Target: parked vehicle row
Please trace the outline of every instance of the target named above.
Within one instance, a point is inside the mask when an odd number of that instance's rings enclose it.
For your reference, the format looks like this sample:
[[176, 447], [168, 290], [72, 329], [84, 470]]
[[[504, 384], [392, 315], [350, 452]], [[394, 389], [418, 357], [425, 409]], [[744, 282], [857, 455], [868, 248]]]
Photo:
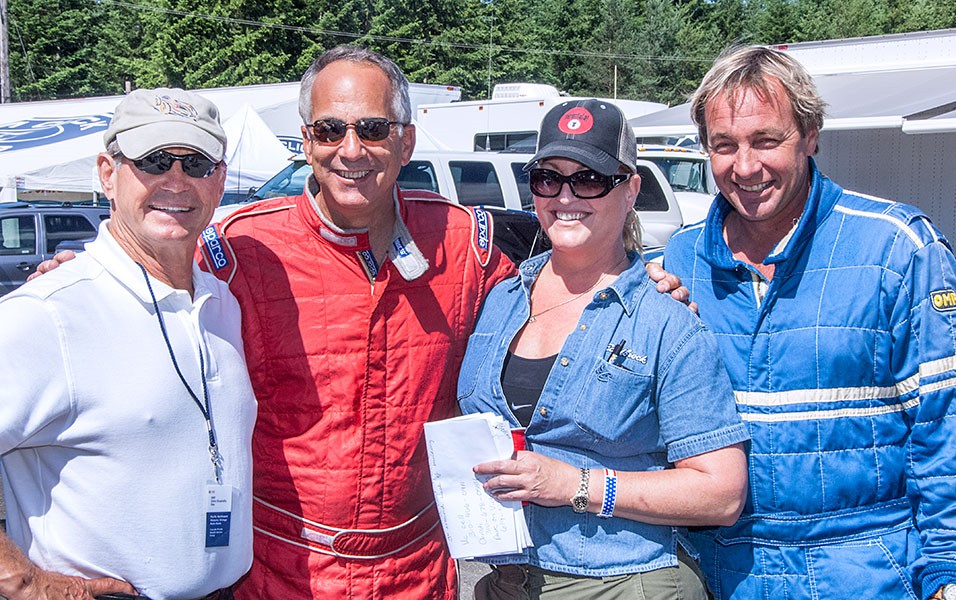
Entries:
[[75, 205], [68, 203], [34, 203], [15, 202], [0, 204], [0, 296], [8, 293], [23, 284], [39, 263], [52, 257], [59, 244], [67, 241], [89, 239], [95, 236], [100, 222], [109, 216], [109, 207]]
[[[417, 152], [399, 174], [398, 185], [404, 189], [419, 189], [435, 192], [463, 205], [484, 207], [492, 210], [496, 220], [496, 243], [514, 259], [522, 259], [544, 248], [541, 242], [533, 246], [522, 241], [528, 238], [528, 225], [517, 225], [526, 221], [538, 227], [531, 212], [533, 205], [527, 174], [522, 168], [533, 156], [525, 153], [457, 152], [426, 150]], [[650, 161], [638, 160], [638, 173], [642, 178], [641, 192], [634, 202], [640, 215], [646, 247], [661, 247], [682, 223], [681, 213], [671, 186], [659, 168]], [[311, 169], [302, 156], [298, 156], [284, 169], [255, 192], [249, 201], [301, 194]], [[218, 208], [213, 220], [220, 220], [236, 209], [237, 204]], [[521, 211], [526, 214], [507, 216], [507, 212]]]

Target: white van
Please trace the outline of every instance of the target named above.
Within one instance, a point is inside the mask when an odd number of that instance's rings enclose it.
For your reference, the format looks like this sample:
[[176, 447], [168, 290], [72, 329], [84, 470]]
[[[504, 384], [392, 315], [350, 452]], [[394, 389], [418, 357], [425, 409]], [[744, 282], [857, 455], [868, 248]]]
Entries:
[[[527, 175], [522, 168], [533, 155], [524, 153], [466, 152], [423, 150], [414, 153], [411, 161], [399, 172], [398, 183], [401, 188], [430, 190], [463, 205], [501, 208], [511, 210], [533, 211], [533, 204]], [[649, 161], [638, 160], [638, 172], [642, 178], [641, 190], [635, 202], [641, 220], [645, 247], [662, 247], [682, 222], [681, 214], [673, 191], [659, 168]], [[248, 200], [253, 201], [269, 198], [301, 194], [311, 169], [301, 154], [293, 158], [289, 165], [259, 188]], [[228, 205], [219, 207], [213, 221], [221, 220], [239, 205]]]

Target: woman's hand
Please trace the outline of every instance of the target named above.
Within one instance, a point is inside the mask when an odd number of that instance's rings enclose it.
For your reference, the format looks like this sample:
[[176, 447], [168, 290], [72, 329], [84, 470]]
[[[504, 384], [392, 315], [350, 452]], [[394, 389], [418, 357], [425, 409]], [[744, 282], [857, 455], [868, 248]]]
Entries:
[[580, 484], [580, 469], [565, 463], [534, 452], [518, 451], [514, 460], [491, 461], [474, 466], [474, 472], [480, 476], [490, 476], [483, 485], [484, 489], [499, 500], [506, 501], [510, 500], [531, 502], [544, 506], [552, 507], [569, 505], [570, 499], [576, 492]]

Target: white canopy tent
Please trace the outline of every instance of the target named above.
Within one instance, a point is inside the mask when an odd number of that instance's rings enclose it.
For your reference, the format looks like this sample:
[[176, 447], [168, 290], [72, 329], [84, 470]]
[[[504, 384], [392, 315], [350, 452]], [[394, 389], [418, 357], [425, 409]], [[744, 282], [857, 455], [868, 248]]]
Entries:
[[251, 188], [257, 188], [285, 166], [290, 153], [286, 147], [249, 105], [245, 106], [230, 117], [223, 125], [228, 140], [226, 157], [227, 171], [225, 195], [246, 196]]
[[[227, 136], [227, 149], [225, 159], [227, 166], [226, 195], [245, 195], [251, 187], [258, 187], [284, 166], [290, 153], [249, 105], [245, 105], [222, 124]], [[51, 190], [80, 193], [88, 197], [102, 192], [95, 166], [96, 153], [63, 163], [50, 165], [21, 174], [16, 179], [18, 188], [22, 190]]]
[[[103, 149], [103, 133], [116, 106], [124, 96], [103, 97], [35, 102], [0, 104], [0, 201], [16, 200], [17, 191], [33, 190], [71, 192], [78, 194], [93, 193], [95, 155]], [[194, 90], [214, 103], [219, 107], [224, 124], [236, 114], [248, 109], [260, 116], [267, 127], [287, 148], [280, 156], [283, 165], [289, 153], [301, 151], [300, 119], [298, 113], [299, 82]], [[411, 83], [412, 110], [420, 103], [457, 100], [461, 89], [454, 87]], [[272, 167], [264, 164], [255, 167], [250, 160], [242, 159], [243, 172], [265, 171]]]

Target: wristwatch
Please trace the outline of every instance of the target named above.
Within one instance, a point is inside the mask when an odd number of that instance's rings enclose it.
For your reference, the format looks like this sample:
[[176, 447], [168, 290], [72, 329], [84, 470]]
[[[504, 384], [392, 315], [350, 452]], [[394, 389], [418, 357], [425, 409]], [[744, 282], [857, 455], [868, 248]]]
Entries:
[[956, 584], [946, 584], [942, 586], [937, 591], [931, 598], [934, 598], [942, 600], [956, 600]]
[[570, 500], [571, 508], [577, 513], [585, 513], [590, 504], [589, 491], [589, 469], [581, 468], [581, 478], [578, 490]]

